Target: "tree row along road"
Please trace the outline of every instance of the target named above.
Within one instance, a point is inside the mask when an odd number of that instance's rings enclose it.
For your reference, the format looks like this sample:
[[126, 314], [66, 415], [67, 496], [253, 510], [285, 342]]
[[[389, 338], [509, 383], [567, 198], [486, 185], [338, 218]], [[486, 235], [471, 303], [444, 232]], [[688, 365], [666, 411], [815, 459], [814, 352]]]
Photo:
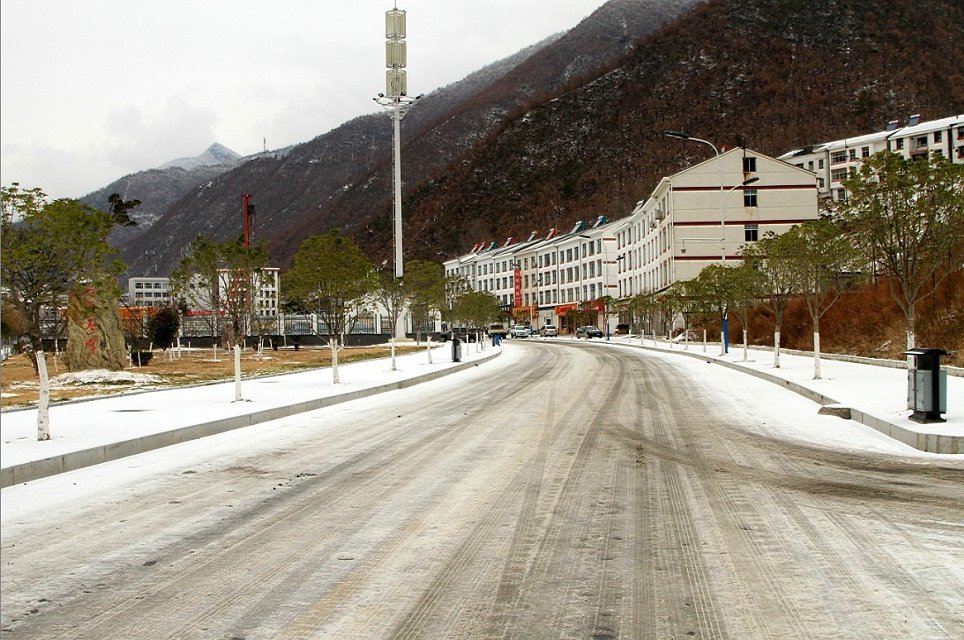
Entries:
[[[832, 451], [769, 437], [764, 424], [832, 421], [779, 388], [748, 377], [736, 395], [702, 385], [698, 364], [621, 349], [536, 341], [509, 345], [499, 359], [468, 372], [402, 392], [257, 427], [259, 438], [232, 445], [232, 433], [184, 445], [196, 451], [189, 457], [152, 463], [150, 454], [116, 462], [117, 481], [44, 516], [4, 515], [1, 632], [4, 638], [588, 638], [956, 638], [964, 635], [964, 472], [962, 462]], [[151, 470], [131, 481], [123, 470], [136, 464]], [[3, 491], [42, 491], [47, 480]]]

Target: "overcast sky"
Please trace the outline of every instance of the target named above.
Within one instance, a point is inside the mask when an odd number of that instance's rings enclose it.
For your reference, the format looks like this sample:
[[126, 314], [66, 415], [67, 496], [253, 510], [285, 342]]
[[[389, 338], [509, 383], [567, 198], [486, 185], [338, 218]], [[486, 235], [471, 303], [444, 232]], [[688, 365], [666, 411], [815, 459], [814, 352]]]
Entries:
[[[274, 148], [305, 142], [356, 116], [379, 110], [371, 98], [384, 89], [384, 12], [396, 5], [393, 0], [303, 0], [279, 2], [235, 0], [143, 2], [127, 0], [4, 0], [0, 6], [0, 169], [3, 186], [17, 181], [24, 187], [41, 187], [52, 197], [80, 197], [132, 172], [148, 169], [179, 157], [199, 155], [215, 141], [243, 155]], [[409, 94], [428, 93], [550, 35], [570, 28], [598, 8], [606, 0], [399, 0], [397, 6], [407, 12]]]

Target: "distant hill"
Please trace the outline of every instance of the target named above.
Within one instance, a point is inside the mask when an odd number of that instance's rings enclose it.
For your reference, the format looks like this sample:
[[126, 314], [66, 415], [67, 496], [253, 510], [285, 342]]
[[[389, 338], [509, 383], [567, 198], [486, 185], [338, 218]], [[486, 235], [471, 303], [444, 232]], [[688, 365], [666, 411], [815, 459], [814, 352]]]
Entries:
[[142, 204], [132, 210], [131, 215], [138, 225], [131, 227], [115, 228], [109, 240], [116, 246], [124, 246], [138, 236], [146, 233], [168, 208], [187, 194], [205, 186], [222, 174], [238, 166], [242, 156], [215, 142], [199, 156], [178, 159], [165, 163], [159, 167], [127, 175], [94, 192], [82, 197], [80, 201], [99, 209], [107, 210], [109, 196], [116, 193], [126, 200], [138, 199]]
[[194, 169], [200, 167], [226, 165], [232, 165], [242, 158], [240, 155], [218, 143], [214, 143], [199, 156], [176, 159], [162, 164], [158, 169], [166, 169], [176, 167], [188, 170]]

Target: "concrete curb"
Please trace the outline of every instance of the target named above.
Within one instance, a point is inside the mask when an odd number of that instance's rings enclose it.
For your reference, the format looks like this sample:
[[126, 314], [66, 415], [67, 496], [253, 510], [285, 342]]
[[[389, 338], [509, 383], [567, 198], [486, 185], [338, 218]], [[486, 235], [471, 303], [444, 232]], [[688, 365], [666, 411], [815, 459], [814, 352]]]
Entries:
[[[867, 413], [850, 406], [851, 419], [921, 451], [945, 454], [964, 454], [964, 436], [930, 434], [913, 431]], [[621, 344], [616, 346], [629, 347], [662, 353], [686, 356], [748, 374], [785, 388], [821, 405], [829, 405], [846, 406], [831, 398], [797, 383], [786, 380], [768, 373], [745, 367], [738, 364], [719, 360], [695, 353], [662, 349], [643, 345]]]
[[0, 489], [6, 487], [122, 458], [232, 430], [344, 403], [378, 394], [407, 388], [452, 374], [489, 361], [500, 355], [500, 351], [489, 355], [445, 369], [382, 385], [255, 412], [240, 416], [217, 420], [158, 433], [29, 462], [23, 463], [0, 469]]

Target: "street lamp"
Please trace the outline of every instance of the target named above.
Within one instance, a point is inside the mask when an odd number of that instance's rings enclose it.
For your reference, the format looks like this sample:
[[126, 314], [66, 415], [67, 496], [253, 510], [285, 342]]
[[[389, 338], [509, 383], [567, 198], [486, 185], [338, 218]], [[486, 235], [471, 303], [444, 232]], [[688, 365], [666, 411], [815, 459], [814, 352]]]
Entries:
[[373, 100], [380, 105], [387, 108], [393, 121], [393, 157], [394, 243], [395, 277], [403, 277], [401, 189], [400, 121], [420, 96], [414, 98], [407, 96], [407, 78], [405, 68], [407, 64], [406, 41], [406, 12], [395, 8], [386, 12], [386, 93], [380, 93]]
[[[719, 175], [721, 239], [725, 243], [725, 198], [721, 154], [715, 145], [708, 141], [693, 137], [687, 132], [679, 130], [667, 130], [663, 132], [665, 136], [678, 139], [690, 140], [708, 145], [712, 148], [716, 158], [717, 167]], [[726, 258], [725, 244], [721, 248], [721, 259], [725, 264]]]

